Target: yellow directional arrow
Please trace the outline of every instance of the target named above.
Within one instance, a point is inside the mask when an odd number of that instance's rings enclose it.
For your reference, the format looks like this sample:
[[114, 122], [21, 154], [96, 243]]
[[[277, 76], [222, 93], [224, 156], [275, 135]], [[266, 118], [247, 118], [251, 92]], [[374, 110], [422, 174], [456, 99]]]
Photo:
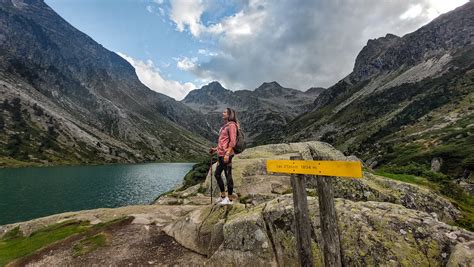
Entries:
[[283, 173], [302, 174], [329, 176], [351, 177], [356, 178], [362, 178], [362, 169], [360, 161], [323, 161], [301, 160], [267, 160], [267, 172]]

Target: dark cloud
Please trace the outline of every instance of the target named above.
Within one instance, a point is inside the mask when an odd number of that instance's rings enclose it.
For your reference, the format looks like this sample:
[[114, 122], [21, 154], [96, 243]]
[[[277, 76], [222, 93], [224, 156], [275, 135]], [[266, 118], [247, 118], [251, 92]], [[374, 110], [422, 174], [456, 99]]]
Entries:
[[[356, 56], [369, 39], [384, 36], [388, 33], [402, 35], [415, 30], [430, 20], [433, 13], [432, 4], [433, 0], [404, 0], [392, 1], [370, 0], [330, 0], [314, 1], [302, 0], [258, 1], [249, 1], [243, 12], [222, 22], [223, 30], [218, 37], [221, 53], [208, 61], [198, 65], [192, 71], [201, 78], [221, 81], [232, 89], [253, 89], [265, 81], [277, 81], [285, 86], [303, 90], [313, 86], [330, 86], [351, 72]], [[412, 9], [411, 16], [401, 16]], [[251, 35], [246, 32], [246, 26], [250, 27]]]

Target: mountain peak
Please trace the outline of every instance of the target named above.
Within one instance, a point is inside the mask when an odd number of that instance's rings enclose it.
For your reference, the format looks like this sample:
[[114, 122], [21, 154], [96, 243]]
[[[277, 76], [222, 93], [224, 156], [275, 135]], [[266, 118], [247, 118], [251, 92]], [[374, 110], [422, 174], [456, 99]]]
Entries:
[[474, 11], [474, 1], [470, 2], [454, 10], [440, 16], [428, 24], [413, 32], [401, 37], [392, 34], [388, 34], [384, 37], [379, 38], [368, 41], [366, 46], [361, 51], [356, 59], [351, 79], [355, 81], [363, 81], [384, 73], [392, 72], [402, 67], [410, 67], [435, 57], [439, 58], [446, 54], [450, 54], [472, 43], [471, 39], [472, 27], [473, 23], [472, 18]]
[[227, 91], [229, 90], [225, 88], [217, 81], [213, 81], [206, 85], [201, 88], [201, 90], [210, 91]]
[[266, 82], [262, 83], [263, 84], [259, 86], [256, 90], [261, 90], [267, 88], [283, 88], [278, 82], [274, 81], [270, 82]]
[[305, 94], [314, 95], [318, 95], [325, 90], [326, 90], [325, 88], [321, 87], [312, 87], [310, 88], [304, 92]]
[[217, 81], [213, 81], [208, 84], [203, 86], [199, 89], [195, 89], [189, 92], [187, 96], [183, 99], [183, 103], [195, 103], [209, 105], [211, 106], [216, 105], [224, 99], [231, 98], [234, 93], [230, 90], [225, 88]]

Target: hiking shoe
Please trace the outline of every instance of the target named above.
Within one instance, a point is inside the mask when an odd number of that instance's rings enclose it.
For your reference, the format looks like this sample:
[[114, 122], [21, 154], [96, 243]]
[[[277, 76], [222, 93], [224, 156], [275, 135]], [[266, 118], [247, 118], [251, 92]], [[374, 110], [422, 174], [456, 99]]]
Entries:
[[216, 199], [215, 204], [217, 204], [223, 201], [225, 198], [224, 198], [220, 196]]
[[233, 203], [234, 202], [230, 201], [228, 197], [226, 197], [218, 204], [223, 205], [232, 205]]

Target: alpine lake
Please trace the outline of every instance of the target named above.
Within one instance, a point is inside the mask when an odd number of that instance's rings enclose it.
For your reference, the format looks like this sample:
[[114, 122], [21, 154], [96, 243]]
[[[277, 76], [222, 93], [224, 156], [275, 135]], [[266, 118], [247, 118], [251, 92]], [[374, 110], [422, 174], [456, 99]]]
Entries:
[[157, 196], [168, 191], [181, 184], [185, 175], [195, 163], [147, 163], [144, 164], [85, 166], [71, 166], [28, 168], [8, 168], [0, 169], [0, 225], [29, 220], [36, 218], [64, 212], [101, 208], [111, 208], [130, 205], [149, 204], [155, 200]]

